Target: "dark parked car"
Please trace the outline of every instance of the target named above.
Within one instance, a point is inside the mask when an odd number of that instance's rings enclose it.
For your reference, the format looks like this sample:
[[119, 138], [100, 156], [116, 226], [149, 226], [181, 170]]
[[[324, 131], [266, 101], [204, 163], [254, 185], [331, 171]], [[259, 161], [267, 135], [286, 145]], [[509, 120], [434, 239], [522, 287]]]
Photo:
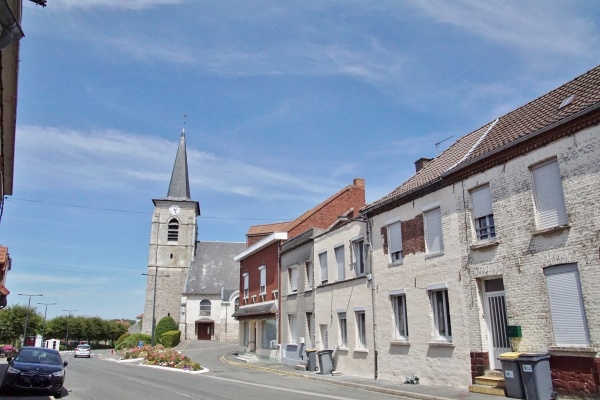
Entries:
[[24, 347], [17, 353], [15, 357], [7, 357], [8, 366], [1, 384], [0, 385], [0, 391], [13, 390], [21, 392], [38, 391], [46, 391], [58, 398], [61, 396], [65, 377], [65, 373], [64, 369], [67, 365], [66, 361], [62, 361], [60, 354], [57, 350], [35, 347]]

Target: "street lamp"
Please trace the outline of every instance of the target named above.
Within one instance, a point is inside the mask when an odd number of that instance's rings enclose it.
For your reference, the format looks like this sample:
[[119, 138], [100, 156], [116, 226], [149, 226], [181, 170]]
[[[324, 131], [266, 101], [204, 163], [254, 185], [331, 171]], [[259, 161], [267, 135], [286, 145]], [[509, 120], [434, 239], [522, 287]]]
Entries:
[[69, 313], [67, 321], [67, 326], [65, 344], [65, 350], [68, 350], [68, 344], [69, 328], [69, 324], [71, 316], [71, 312], [75, 312], [79, 310], [72, 309], [70, 310], [61, 310]]
[[25, 347], [26, 336], [28, 323], [29, 315], [29, 311], [31, 299], [31, 297], [38, 296], [43, 296], [43, 294], [19, 294], [17, 295], [24, 296], [29, 296], [28, 306], [27, 307], [25, 325], [24, 330], [23, 339], [21, 347]]
[[[155, 325], [156, 327], [155, 318], [155, 306], [156, 302], [157, 284], [157, 280], [158, 276], [157, 273], [157, 269], [158, 267], [155, 268], [155, 273], [154, 275], [143, 273], [142, 274], [142, 275], [150, 277], [154, 277], [153, 301], [152, 310], [151, 333], [151, 346], [155, 346]], [[162, 277], [170, 277], [170, 275], [162, 275]]]
[[42, 345], [44, 345], [44, 338], [45, 332], [46, 318], [48, 305], [55, 305], [58, 303], [36, 303], [40, 305], [45, 305], [44, 322], [43, 321], [42, 334]]

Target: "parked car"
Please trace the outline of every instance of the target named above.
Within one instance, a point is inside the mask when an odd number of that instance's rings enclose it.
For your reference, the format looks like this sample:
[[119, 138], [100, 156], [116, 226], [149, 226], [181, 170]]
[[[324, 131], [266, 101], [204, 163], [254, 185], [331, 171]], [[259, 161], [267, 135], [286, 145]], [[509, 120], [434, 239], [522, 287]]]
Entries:
[[90, 358], [91, 356], [91, 349], [90, 345], [86, 344], [79, 344], [75, 349], [74, 356], [75, 358], [80, 357], [85, 357]]
[[62, 361], [60, 354], [57, 350], [37, 347], [24, 347], [13, 357], [11, 356], [7, 357], [8, 365], [3, 379], [0, 385], [0, 391], [13, 390], [21, 392], [41, 391], [45, 391], [53, 395], [58, 398], [62, 395], [62, 391], [65, 378], [65, 373], [64, 368], [68, 365], [67, 361]]

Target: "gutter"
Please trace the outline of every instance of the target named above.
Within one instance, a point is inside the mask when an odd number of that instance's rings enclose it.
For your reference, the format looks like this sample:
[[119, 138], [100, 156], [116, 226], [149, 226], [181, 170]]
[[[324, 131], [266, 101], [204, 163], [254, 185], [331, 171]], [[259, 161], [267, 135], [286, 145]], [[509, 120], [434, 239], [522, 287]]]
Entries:
[[0, 25], [2, 29], [0, 36], [0, 50], [6, 47], [14, 41], [12, 40], [18, 40], [25, 36], [19, 24], [12, 11], [6, 2], [6, 0], [0, 0]]

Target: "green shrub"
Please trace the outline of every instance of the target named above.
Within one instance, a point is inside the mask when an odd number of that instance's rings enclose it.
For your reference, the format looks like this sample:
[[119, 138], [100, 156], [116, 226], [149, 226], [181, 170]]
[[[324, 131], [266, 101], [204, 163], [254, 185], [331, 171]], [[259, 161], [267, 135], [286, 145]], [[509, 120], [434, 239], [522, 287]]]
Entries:
[[181, 332], [177, 330], [172, 330], [174, 331], [169, 331], [162, 334], [160, 338], [160, 342], [167, 348], [171, 348], [176, 346], [179, 345]]
[[127, 332], [125, 332], [118, 338], [115, 344], [115, 347], [119, 345], [131, 335]]
[[165, 332], [178, 330], [178, 325], [172, 317], [168, 316], [161, 319], [155, 329], [155, 338], [157, 342], [162, 344], [161, 339], [162, 336]]
[[149, 344], [151, 341], [151, 336], [146, 334], [140, 333], [136, 333], [130, 335], [121, 343], [115, 347], [116, 350], [129, 349], [138, 346], [141, 340], [144, 344]]

